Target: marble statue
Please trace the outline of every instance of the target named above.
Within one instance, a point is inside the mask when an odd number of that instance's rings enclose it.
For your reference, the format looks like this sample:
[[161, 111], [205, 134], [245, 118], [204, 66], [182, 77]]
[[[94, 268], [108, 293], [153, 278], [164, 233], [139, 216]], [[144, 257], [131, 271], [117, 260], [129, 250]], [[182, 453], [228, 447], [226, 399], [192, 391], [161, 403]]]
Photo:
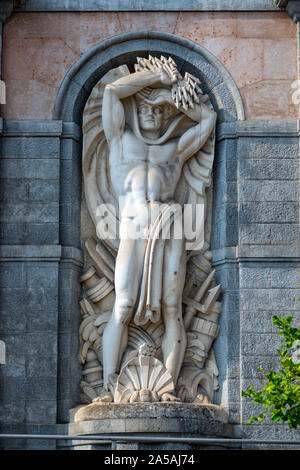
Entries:
[[[87, 271], [80, 277], [85, 292], [81, 303], [83, 319], [80, 329], [80, 362], [84, 364], [82, 388], [84, 401], [115, 402], [119, 403], [149, 401], [211, 401], [218, 372], [211, 346], [218, 332], [217, 320], [222, 306], [217, 300], [222, 288], [214, 285], [214, 276], [209, 249], [209, 206], [207, 192], [211, 184], [216, 116], [207, 96], [202, 95], [199, 79], [188, 73], [182, 76], [172, 58], [150, 57], [138, 59], [133, 73], [124, 65], [110, 71], [95, 86], [86, 105], [83, 116], [83, 147], [84, 209], [92, 221], [85, 230], [85, 218], [83, 224]], [[201, 226], [192, 240], [187, 240], [186, 230], [174, 230], [179, 225], [182, 229], [183, 220], [193, 222], [196, 212], [192, 210], [190, 219], [181, 217], [189, 206], [202, 208]], [[165, 228], [169, 228], [168, 237], [161, 236]]]

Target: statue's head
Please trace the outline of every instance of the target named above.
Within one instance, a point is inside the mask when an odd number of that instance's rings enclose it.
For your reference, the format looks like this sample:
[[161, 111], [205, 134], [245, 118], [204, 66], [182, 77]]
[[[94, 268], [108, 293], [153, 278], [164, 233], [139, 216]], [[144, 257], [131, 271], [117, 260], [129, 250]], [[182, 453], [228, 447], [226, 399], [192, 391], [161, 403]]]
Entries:
[[165, 129], [168, 122], [174, 115], [178, 114], [178, 110], [173, 106], [170, 105], [166, 100], [166, 94], [167, 90], [146, 88], [135, 95], [136, 101], [139, 126], [142, 133], [146, 133], [151, 139], [151, 134], [156, 137], [162, 134]]
[[162, 127], [163, 119], [163, 110], [162, 106], [158, 105], [154, 105], [146, 102], [142, 100], [138, 105], [138, 117], [140, 129], [149, 133], [153, 132], [154, 133], [160, 132]]

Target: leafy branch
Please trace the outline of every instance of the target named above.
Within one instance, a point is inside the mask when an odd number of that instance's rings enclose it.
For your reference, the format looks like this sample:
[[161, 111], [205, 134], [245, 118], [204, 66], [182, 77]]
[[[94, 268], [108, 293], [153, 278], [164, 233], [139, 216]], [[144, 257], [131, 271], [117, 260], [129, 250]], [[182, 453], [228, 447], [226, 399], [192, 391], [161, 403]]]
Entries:
[[277, 350], [280, 360], [280, 368], [278, 372], [272, 370], [267, 373], [263, 373], [262, 368], [258, 366], [258, 369], [267, 381], [266, 386], [259, 391], [255, 391], [253, 386], [249, 387], [246, 391], [242, 391], [242, 396], [249, 398], [253, 402], [264, 405], [266, 412], [250, 418], [248, 424], [255, 422], [260, 422], [264, 421], [270, 412], [272, 422], [282, 421], [282, 424], [288, 423], [289, 427], [296, 429], [300, 422], [300, 354], [298, 353], [298, 360], [295, 359], [295, 354], [291, 356], [291, 349], [294, 348], [299, 352], [300, 348], [300, 330], [291, 326], [294, 317], [281, 318], [283, 317], [273, 316], [273, 323], [279, 331], [277, 335], [285, 337], [280, 349]]

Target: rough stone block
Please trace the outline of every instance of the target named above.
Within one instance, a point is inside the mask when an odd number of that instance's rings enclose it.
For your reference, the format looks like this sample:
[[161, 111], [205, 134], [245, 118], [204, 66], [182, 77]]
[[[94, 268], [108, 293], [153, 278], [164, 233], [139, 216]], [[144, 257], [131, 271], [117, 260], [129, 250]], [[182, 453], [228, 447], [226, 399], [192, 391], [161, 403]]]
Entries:
[[234, 225], [237, 223], [238, 213], [238, 209], [236, 204], [228, 203], [224, 203], [221, 205], [216, 207], [215, 205], [214, 209], [215, 213], [213, 216], [214, 223], [219, 224], [223, 223], [224, 226], [224, 220], [226, 220], [226, 224], [230, 225]]
[[299, 166], [297, 160], [279, 160], [273, 159], [255, 160], [249, 159], [247, 160], [241, 160], [239, 167], [239, 175], [241, 179], [250, 180], [298, 180], [299, 174]]
[[256, 245], [260, 244], [264, 245], [271, 244], [271, 225], [267, 224], [250, 224], [245, 225], [239, 224], [239, 243], [242, 245], [247, 245], [254, 244]]
[[232, 424], [240, 424], [241, 422], [241, 407], [240, 402], [234, 403], [229, 402], [227, 406], [228, 412], [228, 422]]
[[284, 137], [274, 139], [275, 138], [265, 137], [261, 138], [239, 138], [238, 148], [239, 158], [262, 159], [299, 159], [299, 144], [298, 139], [293, 137], [289, 138]]
[[216, 148], [214, 163], [215, 165], [218, 164], [223, 161], [228, 161], [235, 160], [237, 157], [237, 143], [235, 139], [223, 139], [217, 143]]
[[55, 331], [57, 327], [57, 311], [55, 310], [38, 311], [34, 310], [30, 310], [26, 315], [27, 321], [27, 332], [40, 332]]
[[[18, 332], [24, 332], [26, 329], [26, 312], [22, 311], [1, 309], [3, 308], [1, 306], [0, 321], [0, 331], [7, 333]], [[1, 300], [0, 303], [1, 305]]]
[[26, 361], [27, 361], [26, 366], [27, 373], [27, 377], [34, 377], [38, 378], [47, 377], [57, 377], [57, 356], [55, 355], [49, 356], [51, 355], [45, 356], [39, 355], [39, 357], [34, 356], [27, 356]]
[[[73, 81], [69, 84], [68, 93], [69, 99], [64, 99], [64, 105], [60, 112], [57, 116], [58, 119], [62, 119], [63, 121], [76, 122], [80, 127], [81, 125], [82, 115], [85, 104], [88, 98], [88, 94], [85, 89]], [[70, 98], [70, 97], [72, 97], [72, 102]]]
[[237, 290], [239, 286], [239, 272], [237, 267], [219, 266], [216, 267], [216, 272], [215, 279], [217, 283], [221, 283], [222, 287], [222, 291], [227, 290]]
[[39, 355], [55, 355], [57, 352], [56, 333], [48, 332], [33, 332], [35, 333], [2, 334], [0, 338], [5, 341], [7, 353], [7, 358], [11, 355], [15, 355], [17, 350], [18, 355], [22, 356], [27, 355], [36, 355], [36, 357]]
[[225, 291], [223, 295], [222, 301], [223, 305], [223, 311], [235, 311], [239, 310], [239, 292], [237, 291]]
[[228, 356], [232, 356], [238, 357], [239, 355], [240, 343], [240, 338], [239, 334], [223, 334], [222, 329], [221, 331], [221, 335], [220, 333], [216, 341], [216, 351], [219, 353], [220, 350], [225, 351]]
[[223, 181], [236, 183], [237, 177], [237, 160], [233, 159], [228, 159], [225, 161], [221, 161], [214, 166], [214, 171], [213, 173], [214, 175], [215, 187]]
[[[271, 280], [273, 288], [295, 288], [300, 289], [300, 276], [299, 272], [300, 266], [296, 265], [292, 267], [289, 265], [279, 265], [271, 268]], [[283, 293], [284, 296], [284, 290]], [[300, 303], [299, 306], [300, 309]]]
[[17, 159], [22, 158], [59, 158], [60, 150], [60, 142], [58, 138], [50, 137], [5, 137], [2, 141], [2, 156], [5, 158], [13, 158]]
[[223, 202], [237, 202], [238, 198], [238, 189], [237, 184], [232, 182], [228, 182], [226, 188], [225, 201]]
[[276, 244], [281, 245], [299, 245], [300, 237], [300, 228], [298, 224], [292, 224], [294, 225], [288, 224], [276, 224], [278, 225], [272, 224], [274, 225], [270, 225], [271, 240], [271, 244], [276, 245]]
[[220, 389], [218, 393], [215, 395], [219, 396], [220, 402], [220, 403], [225, 404], [232, 402], [238, 403], [241, 399], [240, 379], [239, 378], [235, 379], [227, 378], [222, 384], [222, 379], [221, 377], [220, 384]]
[[59, 163], [58, 159], [6, 159], [2, 158], [0, 162], [0, 173], [2, 178], [7, 179], [40, 179], [44, 180], [57, 179], [59, 178]]
[[246, 264], [241, 267], [240, 272], [240, 282], [241, 288], [266, 288], [271, 287], [271, 267], [264, 266], [260, 268], [260, 265], [254, 264], [248, 265], [250, 264]]
[[59, 217], [59, 206], [57, 202], [53, 203], [45, 203], [21, 202], [19, 203], [8, 203], [2, 204], [1, 213], [1, 222], [8, 223], [54, 223], [58, 221]]
[[25, 356], [18, 356], [18, 351], [15, 351], [15, 354], [8, 354], [6, 358], [6, 362], [5, 364], [1, 364], [0, 373], [1, 380], [5, 380], [7, 376], [8, 377], [23, 377], [23, 379], [26, 375]]
[[214, 350], [217, 364], [219, 371], [219, 377], [223, 379], [221, 380], [226, 380], [226, 378], [235, 379], [239, 379], [240, 377], [240, 366], [239, 357], [237, 356], [228, 356], [223, 354], [222, 351], [216, 351], [216, 349], [214, 346]]
[[26, 289], [18, 288], [1, 288], [0, 291], [1, 296], [0, 297], [0, 302], [1, 310], [6, 311], [24, 311], [24, 305], [26, 301]]
[[[26, 379], [22, 377], [6, 377], [5, 380], [0, 380], [0, 389], [1, 399], [3, 403], [10, 403], [18, 401], [23, 401], [25, 397], [24, 390], [25, 392]], [[13, 406], [12, 409], [13, 411]]]
[[27, 283], [29, 287], [37, 287], [37, 286], [41, 287], [54, 288], [52, 289], [58, 288], [58, 263], [48, 263], [48, 265], [39, 266], [35, 263], [31, 263], [26, 267], [27, 277]]
[[279, 358], [275, 356], [251, 356], [247, 357], [243, 357], [242, 366], [242, 375], [245, 379], [249, 378], [250, 379], [255, 378], [262, 379], [262, 373], [258, 369], [258, 367], [261, 367], [264, 374], [270, 372], [270, 370], [278, 370], [279, 362]]
[[56, 378], [27, 378], [25, 386], [25, 396], [27, 401], [36, 400], [40, 400], [42, 396], [44, 400], [56, 400], [56, 389], [57, 385], [56, 382]]
[[2, 223], [0, 227], [0, 243], [6, 245], [25, 244], [29, 245], [36, 244], [40, 245], [49, 244], [57, 244], [59, 241], [59, 230], [58, 223], [30, 224], [24, 224], [20, 223], [14, 224], [7, 224]]
[[27, 333], [27, 339], [29, 344], [26, 349], [28, 354], [34, 356], [38, 361], [39, 356], [50, 356], [48, 355], [54, 356], [57, 352], [57, 345], [56, 332], [47, 331], [49, 332], [41, 332]]
[[70, 404], [69, 400], [63, 399], [65, 400], [59, 400], [58, 398], [57, 405], [57, 420], [61, 423], [65, 423], [69, 422], [69, 414]]
[[[261, 413], [265, 413], [266, 411], [264, 406], [259, 404], [253, 403], [249, 400], [248, 402], [242, 404], [242, 414], [241, 412], [242, 418], [242, 422], [243, 424], [247, 424], [250, 418], [254, 416], [258, 416]], [[271, 422], [270, 416], [267, 416], [266, 420], [264, 421], [264, 425], [268, 425], [272, 423]]]
[[73, 210], [72, 212], [73, 206], [71, 202], [69, 203], [67, 203], [61, 204], [59, 218], [60, 218], [60, 222], [66, 224], [72, 224], [72, 222]]
[[252, 202], [268, 201], [273, 202], [277, 201], [290, 202], [297, 202], [299, 199], [299, 189], [297, 181], [289, 181], [288, 183], [285, 181], [268, 181], [266, 180], [254, 181], [243, 181], [239, 188], [239, 200], [242, 202], [247, 202], [254, 201]]
[[231, 122], [236, 121], [238, 116], [237, 111], [236, 104], [233, 100], [232, 95], [229, 90], [227, 84], [223, 83], [215, 86], [213, 90], [208, 94], [215, 109], [219, 110], [218, 115], [218, 122]]
[[27, 296], [27, 307], [37, 310], [55, 310], [57, 307], [58, 297], [58, 291], [51, 288], [39, 287], [31, 287], [33, 288], [28, 288], [26, 292]]
[[274, 202], [259, 202], [255, 203], [241, 203], [239, 211], [239, 219], [241, 224], [254, 223], [252, 222], [263, 223], [291, 223], [291, 224], [299, 222], [299, 207], [298, 203], [280, 202], [272, 203]]
[[0, 181], [0, 197], [1, 201], [24, 201], [28, 199], [28, 184], [26, 181], [14, 180], [4, 180], [4, 179]]
[[[246, 333], [276, 333], [276, 329], [273, 323], [273, 315], [288, 316], [295, 316], [295, 312], [290, 312], [273, 309], [269, 311], [253, 311], [241, 312], [241, 332]], [[298, 313], [294, 320], [295, 327], [300, 327], [300, 320], [297, 321]], [[269, 306], [265, 305], [265, 309]]]
[[[40, 423], [38, 424], [46, 423], [48, 424], [56, 422], [56, 400], [48, 400], [38, 399], [36, 400], [26, 401], [25, 408], [25, 416], [26, 422], [31, 423]], [[42, 394], [40, 398], [43, 398], [43, 394]]]
[[241, 289], [240, 298], [241, 310], [254, 310], [265, 311], [267, 306], [268, 309], [277, 311], [281, 309], [284, 311], [295, 311], [299, 310], [299, 304], [298, 300], [299, 294], [296, 289], [285, 289], [284, 296], [281, 289]]
[[63, 139], [62, 143], [61, 160], [61, 183], [63, 187], [64, 181], [71, 180], [72, 176], [72, 169], [78, 162], [81, 166], [81, 162], [82, 152], [81, 147], [79, 143], [71, 139]]
[[247, 357], [254, 356], [271, 356], [277, 354], [277, 349], [282, 345], [282, 339], [276, 334], [258, 334], [253, 333], [241, 335], [241, 354]]
[[0, 288], [11, 287], [19, 288], [21, 287], [25, 287], [26, 282], [25, 267], [24, 263], [2, 262], [0, 265]]
[[[0, 403], [0, 419], [1, 423], [22, 423], [25, 418], [25, 402], [20, 395], [19, 400], [15, 401], [9, 400], [8, 402], [4, 402]], [[22, 445], [21, 448], [22, 450]]]
[[53, 202], [59, 202], [59, 182], [51, 180], [49, 181], [30, 181], [28, 187], [29, 185], [29, 192], [28, 197], [30, 201]]
[[[283, 441], [283, 432], [282, 425], [277, 425], [273, 422], [271, 425], [267, 425], [261, 424], [257, 425], [253, 424], [249, 425], [245, 425], [240, 428], [240, 432], [244, 439], [263, 440], [274, 440]], [[285, 426], [284, 433], [284, 440], [299, 440], [299, 434], [297, 430], [291, 430]], [[276, 448], [280, 448], [280, 445], [277, 445]], [[286, 446], [283, 447], [286, 449]]]

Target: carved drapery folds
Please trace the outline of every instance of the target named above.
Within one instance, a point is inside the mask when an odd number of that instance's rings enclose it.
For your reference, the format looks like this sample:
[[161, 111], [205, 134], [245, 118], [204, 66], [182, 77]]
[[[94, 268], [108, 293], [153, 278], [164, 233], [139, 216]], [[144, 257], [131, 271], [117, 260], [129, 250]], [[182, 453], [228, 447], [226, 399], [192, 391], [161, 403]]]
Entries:
[[[219, 330], [218, 319], [221, 312], [221, 287], [215, 283], [209, 248], [212, 192], [211, 179], [214, 152], [216, 115], [207, 96], [202, 94], [200, 80], [189, 74], [181, 75], [171, 58], [149, 56], [149, 59], [139, 59], [132, 73], [125, 65], [109, 71], [94, 87], [85, 107], [83, 115], [83, 161], [84, 199], [82, 205], [82, 237], [85, 249], [85, 270], [80, 279], [83, 289], [81, 304], [82, 320], [80, 328], [80, 361], [83, 366], [83, 378], [81, 383], [82, 403], [101, 402], [125, 403], [169, 401], [212, 403], [214, 391], [218, 388], [218, 370], [212, 346]], [[174, 229], [184, 225], [184, 221], [195, 223], [199, 213], [201, 222], [193, 239], [187, 241], [186, 230], [178, 238]], [[133, 220], [140, 231], [137, 237], [125, 237], [121, 227], [132, 228]], [[168, 237], [161, 237], [168, 221], [171, 230]], [[151, 217], [145, 220], [145, 206]], [[191, 207], [190, 217], [185, 217]], [[153, 207], [156, 215], [152, 218]]]

